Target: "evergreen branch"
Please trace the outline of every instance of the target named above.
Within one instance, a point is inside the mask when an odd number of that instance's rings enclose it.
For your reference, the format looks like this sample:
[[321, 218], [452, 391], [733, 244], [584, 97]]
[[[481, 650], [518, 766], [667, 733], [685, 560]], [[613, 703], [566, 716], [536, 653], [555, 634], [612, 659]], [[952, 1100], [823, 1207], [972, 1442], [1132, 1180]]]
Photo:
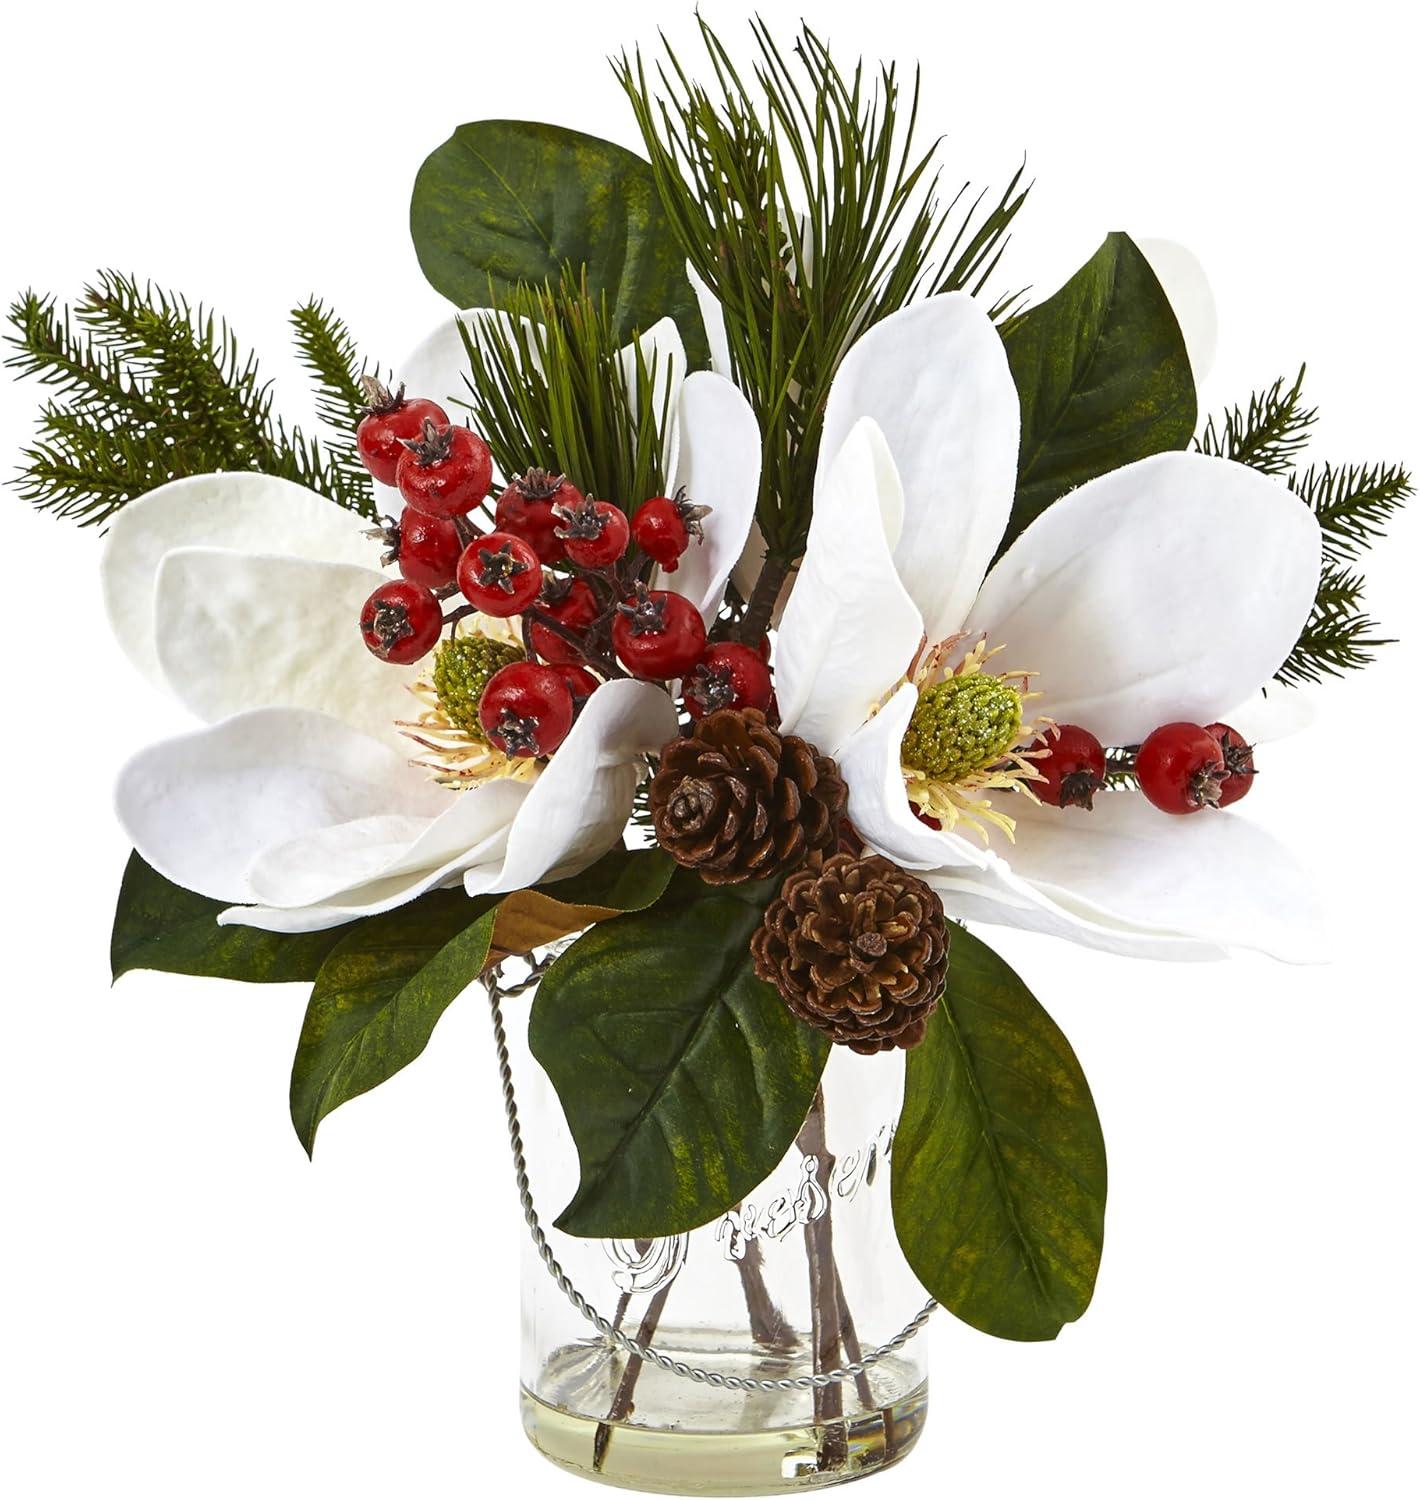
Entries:
[[1378, 635], [1376, 622], [1363, 611], [1364, 579], [1354, 570], [1328, 561], [1324, 566], [1316, 600], [1302, 634], [1284, 666], [1275, 675], [1285, 685], [1320, 682], [1325, 676], [1336, 676], [1371, 664], [1379, 647], [1394, 643]]
[[583, 275], [567, 267], [556, 285], [520, 286], [497, 302], [504, 319], [482, 318], [472, 327], [459, 323], [470, 365], [468, 406], [475, 426], [488, 443], [497, 469], [507, 480], [535, 466], [564, 474], [585, 493], [611, 499], [632, 514], [644, 499], [667, 492], [663, 434], [670, 428], [670, 375], [658, 354], [647, 356], [639, 345], [630, 362], [622, 352], [605, 296], [592, 296]]
[[345, 322], [314, 295], [291, 312], [290, 319], [294, 332], [298, 357], [309, 372], [316, 389], [316, 410], [318, 418], [337, 436], [327, 439], [326, 450], [331, 463], [337, 465], [349, 484], [369, 483], [352, 436], [367, 411], [367, 399], [360, 382], [367, 374], [379, 379], [379, 366], [372, 368], [360, 357], [357, 345]]
[[1268, 390], [1251, 395], [1246, 410], [1237, 405], [1224, 412], [1221, 419], [1210, 416], [1204, 429], [1193, 445], [1197, 452], [1236, 461], [1275, 476], [1287, 475], [1295, 466], [1298, 455], [1306, 443], [1317, 416], [1317, 409], [1302, 406], [1303, 365], [1291, 386], [1284, 389], [1284, 380], [1279, 378]]
[[1290, 476], [1289, 486], [1314, 513], [1322, 530], [1327, 556], [1333, 560], [1354, 559], [1382, 535], [1390, 519], [1414, 494], [1410, 473], [1399, 464], [1383, 464], [1335, 466], [1327, 463]]
[[299, 482], [364, 515], [374, 512], [368, 476], [351, 473], [340, 457], [273, 416], [271, 386], [261, 380], [256, 357], [242, 354], [228, 326], [209, 311], [134, 278], [106, 270], [72, 309], [57, 310], [54, 300], [28, 292], [10, 307], [9, 365], [54, 392], [42, 410], [35, 442], [25, 451], [17, 488], [29, 503], [88, 524], [100, 524], [130, 500], [171, 479], [221, 470], [255, 470]]
[[[839, 69], [824, 42], [804, 26], [788, 59], [762, 22], [751, 23], [756, 49], [751, 91], [716, 32], [701, 18], [700, 33], [716, 83], [710, 89], [693, 82], [669, 46], [651, 78], [642, 55], [622, 55], [614, 67], [633, 109], [672, 233], [692, 266], [722, 304], [733, 370], [760, 423], [765, 442], [757, 515], [772, 559], [784, 567], [797, 560], [807, 535], [826, 395], [840, 361], [861, 332], [919, 296], [954, 290], [981, 291], [999, 262], [1010, 225], [1026, 196], [1019, 173], [993, 203], [962, 190], [944, 204], [938, 199], [937, 145], [914, 147], [921, 79], [904, 90], [890, 65], [868, 80], [861, 63], [848, 74]], [[1014, 303], [1009, 299], [992, 310], [1004, 316]]]
[[379, 378], [379, 369], [370, 370], [366, 361], [360, 358], [357, 346], [345, 322], [317, 298], [312, 297], [290, 313], [298, 356], [310, 374], [316, 389], [316, 408], [320, 421], [348, 438], [366, 413], [366, 399], [359, 383], [367, 372]]

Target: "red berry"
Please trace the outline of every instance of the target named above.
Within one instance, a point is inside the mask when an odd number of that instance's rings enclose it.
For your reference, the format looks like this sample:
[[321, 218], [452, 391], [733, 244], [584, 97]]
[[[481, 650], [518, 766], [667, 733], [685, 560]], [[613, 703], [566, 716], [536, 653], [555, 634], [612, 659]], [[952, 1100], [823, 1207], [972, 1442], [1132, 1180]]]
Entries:
[[531, 544], [544, 564], [561, 562], [566, 556], [565, 544], [557, 534], [559, 521], [553, 507], [560, 505], [574, 508], [582, 502], [582, 494], [561, 475], [550, 475], [546, 470], [534, 468], [510, 484], [499, 497], [495, 511], [497, 529], [520, 536]]
[[580, 709], [583, 702], [601, 685], [600, 680], [585, 668], [574, 664], [559, 664], [552, 668], [561, 675], [568, 685], [573, 697], [576, 708]]
[[667, 572], [674, 572], [678, 567], [679, 559], [689, 546], [690, 532], [674, 501], [666, 497], [654, 497], [642, 503], [631, 523], [631, 534], [638, 547], [649, 556]]
[[477, 539], [464, 550], [457, 567], [457, 583], [467, 600], [486, 615], [507, 617], [523, 613], [534, 601], [542, 589], [543, 577], [541, 565], [533, 548], [520, 537], [496, 531]]
[[396, 528], [398, 566], [403, 577], [432, 590], [444, 588], [453, 582], [464, 545], [452, 520], [427, 515], [415, 509], [406, 507]]
[[721, 708], [768, 710], [773, 690], [769, 670], [762, 657], [752, 648], [732, 642], [721, 642], [710, 646], [685, 680], [684, 687], [685, 706], [691, 717], [698, 720], [706, 714]]
[[408, 580], [399, 580], [383, 584], [370, 595], [361, 611], [360, 627], [367, 649], [383, 660], [400, 665], [411, 664], [426, 655], [438, 641], [443, 623], [441, 604], [429, 589]]
[[485, 500], [491, 483], [492, 465], [490, 452], [483, 439], [464, 426], [437, 426], [433, 421], [424, 422], [419, 440], [407, 442], [396, 472], [396, 483], [406, 503], [427, 514], [443, 517], [467, 514]]
[[1186, 722], [1173, 722], [1154, 730], [1141, 745], [1135, 762], [1140, 789], [1152, 804], [1169, 814], [1182, 815], [1219, 805], [1223, 778], [1226, 774], [1223, 752], [1217, 739], [1202, 726]]
[[[557, 591], [556, 597], [547, 597], [552, 585], [544, 587], [544, 596], [538, 602], [538, 609], [572, 631], [583, 632], [601, 613], [596, 594], [584, 579], [575, 579]], [[566, 640], [544, 624], [534, 622], [530, 627], [531, 643], [536, 654], [549, 664], [578, 663], [583, 659], [576, 645]]]
[[490, 678], [480, 700], [479, 720], [490, 743], [511, 757], [539, 757], [551, 755], [565, 739], [574, 721], [573, 690], [558, 670], [522, 660], [503, 667]]
[[1251, 790], [1256, 773], [1254, 764], [1253, 749], [1236, 730], [1225, 724], [1216, 722], [1207, 726], [1207, 730], [1218, 742], [1222, 750], [1226, 774], [1223, 780], [1218, 803], [1219, 807], [1226, 807], [1238, 801]]
[[623, 556], [629, 544], [630, 528], [624, 512], [608, 502], [584, 498], [575, 506], [557, 506], [555, 512], [559, 522], [556, 533], [565, 546], [567, 557], [580, 566], [597, 569], [608, 567]]
[[362, 462], [375, 479], [386, 485], [394, 486], [399, 461], [406, 450], [405, 443], [419, 437], [426, 419], [440, 426], [448, 425], [448, 418], [442, 408], [432, 401], [420, 398], [405, 399], [403, 385], [393, 394], [377, 379], [368, 376], [362, 383], [367, 401], [366, 413], [356, 428], [356, 447]]
[[1029, 787], [1042, 802], [1055, 806], [1092, 808], [1094, 796], [1105, 784], [1105, 753], [1100, 741], [1089, 731], [1073, 724], [1060, 724], [1046, 731], [1036, 748], [1048, 752], [1029, 762], [1044, 779], [1029, 782]]
[[612, 642], [619, 660], [634, 676], [651, 679], [670, 679], [684, 676], [700, 659], [706, 647], [706, 631], [698, 610], [684, 596], [665, 591], [651, 591], [640, 585], [636, 594], [619, 605], [612, 626]]

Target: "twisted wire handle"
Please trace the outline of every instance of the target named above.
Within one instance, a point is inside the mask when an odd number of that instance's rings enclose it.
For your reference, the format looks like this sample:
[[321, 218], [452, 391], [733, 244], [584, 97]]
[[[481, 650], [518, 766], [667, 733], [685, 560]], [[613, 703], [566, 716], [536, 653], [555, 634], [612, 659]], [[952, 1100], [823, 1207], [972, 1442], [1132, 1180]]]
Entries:
[[524, 993], [539, 981], [551, 961], [551, 956], [532, 966], [527, 978], [505, 987], [500, 965], [483, 977], [489, 999], [506, 1118], [520, 1204], [535, 1247], [550, 1276], [575, 1309], [595, 1327], [602, 1336], [628, 1354], [651, 1363], [670, 1374], [710, 1386], [735, 1390], [778, 1391], [821, 1388], [855, 1378], [913, 1339], [939, 1305], [931, 1299], [895, 1337], [849, 1364], [827, 1372], [768, 1380], [719, 1373], [675, 1359], [651, 1345], [641, 1343], [622, 1332], [582, 1295], [560, 1265], [542, 1228], [531, 1194], [501, 1001]]

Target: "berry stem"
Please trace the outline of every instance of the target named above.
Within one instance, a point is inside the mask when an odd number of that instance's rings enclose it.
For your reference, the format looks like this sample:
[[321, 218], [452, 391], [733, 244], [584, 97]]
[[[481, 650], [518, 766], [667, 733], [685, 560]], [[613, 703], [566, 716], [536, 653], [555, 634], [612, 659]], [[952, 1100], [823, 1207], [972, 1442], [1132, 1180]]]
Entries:
[[762, 640], [767, 634], [778, 597], [795, 564], [768, 555], [735, 633], [741, 643], [753, 645]]
[[[588, 641], [598, 630], [606, 616], [596, 622], [587, 631], [585, 636], [569, 628], [548, 613], [534, 607], [525, 612], [523, 617], [525, 641], [530, 641], [531, 625], [535, 623], [573, 646], [588, 664], [592, 666], [609, 678], [622, 678], [628, 675], [610, 656], [595, 652], [589, 648]], [[530, 659], [537, 659], [529, 644], [528, 648]]]

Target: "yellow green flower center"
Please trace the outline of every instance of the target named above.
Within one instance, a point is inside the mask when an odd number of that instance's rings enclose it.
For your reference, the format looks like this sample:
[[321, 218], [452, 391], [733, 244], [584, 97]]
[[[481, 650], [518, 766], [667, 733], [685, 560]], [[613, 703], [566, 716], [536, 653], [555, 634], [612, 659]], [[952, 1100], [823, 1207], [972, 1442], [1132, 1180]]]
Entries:
[[432, 679], [440, 710], [452, 724], [479, 741], [484, 740], [478, 714], [481, 697], [490, 678], [505, 665], [523, 659], [524, 653], [515, 645], [474, 634], [452, 638], [439, 647], [434, 660]]
[[958, 782], [1000, 761], [1018, 740], [1022, 724], [1022, 699], [1016, 687], [1002, 678], [981, 672], [950, 677], [922, 692], [902, 744], [903, 765], [946, 783]]

